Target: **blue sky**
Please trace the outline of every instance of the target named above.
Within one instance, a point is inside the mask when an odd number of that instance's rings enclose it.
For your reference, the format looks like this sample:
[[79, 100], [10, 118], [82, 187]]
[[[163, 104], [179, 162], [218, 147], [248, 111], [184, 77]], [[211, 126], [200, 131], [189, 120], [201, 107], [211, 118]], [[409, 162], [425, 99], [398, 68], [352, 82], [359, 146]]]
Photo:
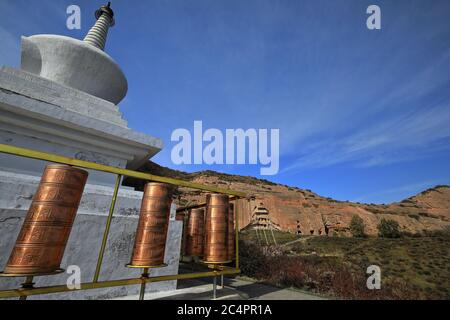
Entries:
[[[230, 173], [258, 176], [260, 167], [247, 165], [221, 166], [190, 165], [176, 166], [171, 163], [170, 152], [174, 144], [169, 138], [175, 128], [192, 129], [194, 120], [202, 120], [205, 128], [280, 128], [280, 174], [266, 178], [276, 182], [310, 189], [322, 195], [342, 200], [381, 203], [397, 201], [438, 184], [450, 184], [450, 2], [446, 0], [420, 1], [308, 0], [173, 0], [111, 1], [116, 14], [116, 26], [110, 30], [106, 50], [122, 67], [129, 81], [129, 92], [120, 107], [131, 128], [162, 138], [166, 147], [153, 160], [163, 165], [186, 171], [209, 169]], [[0, 65], [20, 66], [20, 35], [47, 33], [61, 34], [81, 39], [94, 22], [93, 11], [104, 1], [50, 1], [0, 0]], [[66, 30], [66, 7], [77, 3], [82, 9], [82, 30]], [[382, 13], [382, 29], [371, 31], [366, 28], [366, 8], [373, 3], [379, 5]]]

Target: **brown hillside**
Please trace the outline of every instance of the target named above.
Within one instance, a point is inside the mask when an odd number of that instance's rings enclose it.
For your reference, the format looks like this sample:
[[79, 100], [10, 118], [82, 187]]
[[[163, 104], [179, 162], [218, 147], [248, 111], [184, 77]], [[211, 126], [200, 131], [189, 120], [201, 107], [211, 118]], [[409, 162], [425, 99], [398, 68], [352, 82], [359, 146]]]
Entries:
[[[240, 216], [238, 225], [243, 228], [255, 223], [255, 211], [261, 208], [268, 211], [272, 226], [288, 232], [309, 235], [334, 235], [338, 234], [349, 235], [348, 229], [351, 218], [355, 215], [360, 216], [365, 224], [366, 234], [377, 235], [377, 225], [382, 218], [396, 220], [404, 231], [415, 233], [438, 230], [450, 227], [450, 186], [437, 186], [400, 202], [387, 205], [363, 204], [339, 201], [320, 196], [311, 191], [277, 184], [266, 180], [262, 180], [252, 177], [224, 174], [213, 171], [204, 171], [193, 173], [182, 172], [163, 167], [149, 161], [139, 170], [149, 173], [232, 189], [246, 192], [251, 197], [237, 201], [236, 206]], [[190, 203], [204, 202], [204, 193], [186, 188], [179, 188], [179, 205]], [[128, 177], [123, 184], [143, 190], [143, 182]]]

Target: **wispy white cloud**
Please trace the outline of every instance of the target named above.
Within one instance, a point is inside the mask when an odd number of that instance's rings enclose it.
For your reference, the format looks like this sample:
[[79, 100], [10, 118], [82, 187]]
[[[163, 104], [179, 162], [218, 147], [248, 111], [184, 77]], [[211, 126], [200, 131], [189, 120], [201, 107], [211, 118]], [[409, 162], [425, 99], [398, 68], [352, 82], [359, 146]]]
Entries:
[[[450, 82], [447, 76], [443, 76], [443, 69], [450, 67], [450, 50], [448, 50], [415, 76], [387, 91], [380, 91], [378, 95], [381, 98], [373, 101], [366, 101], [367, 105], [359, 106], [359, 110], [353, 117], [348, 115], [348, 107], [345, 112], [341, 111], [342, 105], [330, 106], [324, 113], [324, 121], [320, 121], [320, 116], [316, 114], [309, 118], [307, 127], [311, 134], [305, 135], [305, 128], [290, 127], [291, 142], [290, 149], [295, 149], [298, 156], [295, 161], [283, 168], [282, 172], [298, 171], [304, 169], [323, 167], [349, 162], [353, 162], [357, 167], [368, 167], [417, 159], [430, 156], [438, 152], [450, 150], [448, 140], [450, 136], [450, 100], [446, 97], [440, 98], [440, 94]], [[342, 120], [346, 126], [342, 128]], [[351, 107], [350, 112], [356, 112]]]
[[335, 137], [311, 144], [306, 146], [294, 163], [284, 168], [281, 172], [286, 172], [308, 168], [319, 168], [347, 162], [354, 162], [357, 167], [368, 167], [413, 160], [430, 156], [438, 152], [450, 149], [448, 142], [450, 135], [450, 101], [434, 107], [425, 108], [410, 114], [400, 115], [394, 118], [385, 119], [345, 136]]
[[[0, 1], [0, 65], [5, 65], [18, 67], [20, 63], [20, 52], [21, 34], [26, 36], [41, 33], [53, 33], [49, 30], [61, 29], [61, 25], [65, 28], [66, 6], [64, 2], [57, 2], [50, 0], [43, 0], [39, 1], [39, 5], [31, 5], [30, 1], [20, 0], [15, 1]], [[52, 19], [47, 19], [44, 17], [58, 17], [58, 20]]]
[[442, 182], [439, 180], [426, 180], [428, 181], [423, 181], [416, 183], [403, 185], [383, 190], [384, 191], [370, 193], [362, 195], [350, 201], [353, 202], [364, 202], [369, 199], [384, 198], [384, 199], [392, 197], [398, 199], [398, 194], [404, 195], [405, 198], [414, 195], [423, 190], [437, 185]]

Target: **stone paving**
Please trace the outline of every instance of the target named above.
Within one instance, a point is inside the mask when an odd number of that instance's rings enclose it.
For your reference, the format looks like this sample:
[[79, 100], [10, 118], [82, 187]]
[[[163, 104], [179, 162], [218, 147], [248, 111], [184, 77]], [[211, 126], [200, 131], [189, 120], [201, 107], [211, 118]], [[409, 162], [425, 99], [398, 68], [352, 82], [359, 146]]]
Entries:
[[[224, 288], [221, 287], [219, 277], [217, 289], [217, 300], [321, 300], [325, 298], [308, 293], [288, 288], [282, 288], [238, 278], [233, 279], [229, 278], [224, 278]], [[213, 298], [212, 283], [212, 278], [199, 279], [178, 280], [178, 290], [145, 294], [145, 300], [209, 300]], [[115, 299], [122, 300], [138, 300], [138, 295], [132, 295]]]

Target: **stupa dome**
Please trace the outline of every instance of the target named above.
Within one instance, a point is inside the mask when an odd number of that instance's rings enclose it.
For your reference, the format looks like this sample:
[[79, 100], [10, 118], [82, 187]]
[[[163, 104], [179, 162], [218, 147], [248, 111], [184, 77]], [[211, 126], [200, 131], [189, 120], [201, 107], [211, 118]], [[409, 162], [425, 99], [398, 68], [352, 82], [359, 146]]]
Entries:
[[127, 79], [119, 66], [104, 50], [109, 27], [114, 25], [114, 13], [109, 4], [102, 7], [94, 13], [97, 20], [95, 24], [90, 30], [83, 41], [65, 36], [45, 34], [22, 37], [22, 46], [21, 69], [78, 90], [82, 91], [111, 102], [117, 105], [126, 95], [128, 88]]

